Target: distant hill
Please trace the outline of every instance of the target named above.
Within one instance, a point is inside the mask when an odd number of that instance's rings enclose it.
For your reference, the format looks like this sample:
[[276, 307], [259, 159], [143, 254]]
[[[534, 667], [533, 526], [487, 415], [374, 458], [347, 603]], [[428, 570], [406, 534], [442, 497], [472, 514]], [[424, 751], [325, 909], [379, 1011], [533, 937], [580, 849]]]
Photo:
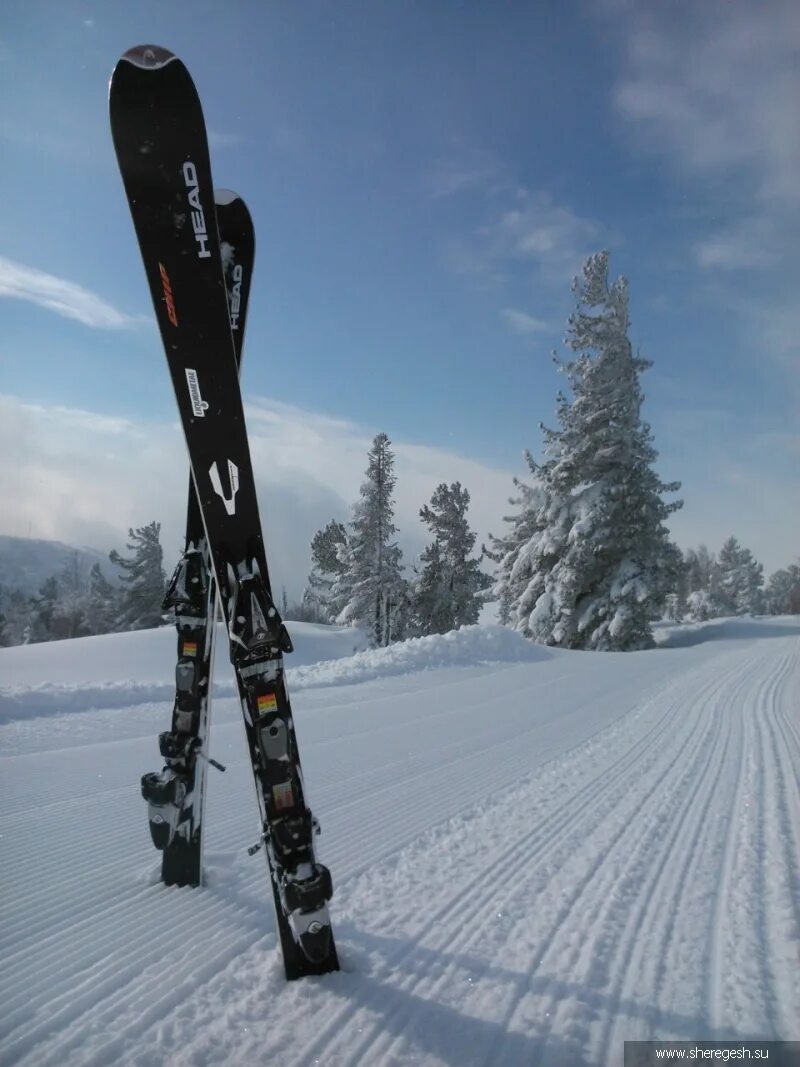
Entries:
[[100, 563], [104, 573], [111, 582], [118, 577], [118, 569], [112, 566], [106, 554], [92, 548], [77, 548], [60, 542], [0, 535], [0, 585], [9, 588], [17, 588], [26, 593], [35, 593], [48, 577], [58, 572], [71, 553], [78, 552], [80, 571], [87, 576], [94, 563]]

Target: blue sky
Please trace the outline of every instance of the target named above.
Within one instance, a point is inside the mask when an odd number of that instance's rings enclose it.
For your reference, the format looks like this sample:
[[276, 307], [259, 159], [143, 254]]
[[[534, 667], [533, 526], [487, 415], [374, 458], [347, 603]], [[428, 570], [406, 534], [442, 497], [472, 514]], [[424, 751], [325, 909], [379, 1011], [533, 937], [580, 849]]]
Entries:
[[0, 531], [109, 547], [128, 526], [160, 518], [169, 534], [168, 555], [179, 539], [185, 470], [170, 388], [108, 130], [106, 84], [119, 53], [139, 42], [161, 43], [181, 55], [196, 80], [209, 126], [215, 182], [243, 194], [256, 221], [258, 247], [244, 370], [265, 517], [291, 588], [299, 587], [305, 562], [296, 544], [355, 499], [370, 437], [385, 429], [398, 449], [398, 524], [410, 553], [422, 546], [415, 513], [439, 481], [461, 477], [472, 494], [477, 528], [499, 532], [513, 473], [523, 474], [522, 449], [540, 452], [539, 421], [552, 423], [559, 378], [551, 361], [572, 305], [570, 282], [585, 254], [607, 246], [613, 271], [630, 278], [632, 339], [655, 364], [643, 383], [663, 478], [682, 480], [686, 504], [671, 525], [683, 548], [705, 541], [714, 550], [733, 532], [772, 570], [797, 556], [797, 257], [800, 144], [800, 9], [793, 3], [454, 3], [142, 3], [24, 3], [8, 4], [0, 30], [1, 135], [4, 164], [0, 172], [0, 385], [5, 443], [18, 454], [0, 485], [14, 505], [0, 518]]

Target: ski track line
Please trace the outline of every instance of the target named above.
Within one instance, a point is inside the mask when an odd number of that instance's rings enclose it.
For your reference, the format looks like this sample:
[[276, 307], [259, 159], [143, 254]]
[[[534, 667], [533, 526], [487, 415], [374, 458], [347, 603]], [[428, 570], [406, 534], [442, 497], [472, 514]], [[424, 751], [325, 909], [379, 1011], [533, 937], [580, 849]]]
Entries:
[[[582, 975], [590, 999], [600, 996], [608, 1001], [609, 962], [607, 956], [636, 899], [637, 879], [628, 874], [638, 858], [661, 840], [664, 796], [679, 797], [686, 774], [675, 785], [674, 770], [682, 766], [685, 751], [703, 751], [695, 739], [703, 734], [704, 724], [696, 718], [687, 731], [667, 735], [667, 746], [650, 746], [649, 761], [643, 758], [629, 762], [631, 799], [605, 813], [603, 822], [610, 822], [611, 836], [585, 835], [584, 842], [595, 853], [584, 876], [567, 879], [572, 891], [551, 922], [550, 931], [534, 953], [538, 962], [528, 971], [527, 985], [507, 1012], [504, 1030], [513, 1032], [515, 1018], [527, 1012], [525, 1001], [540, 972], [557, 976], [545, 981], [537, 996], [539, 1055], [543, 1064], [550, 1060], [552, 1051], [557, 1062], [563, 1057], [563, 1049], [552, 1050], [549, 1046], [554, 1029], [570, 1033], [572, 1054], [581, 1059], [590, 1040], [583, 1018], [568, 1019], [569, 1026], [560, 1027], [560, 1015], [572, 1011], [570, 1002], [563, 1003], [564, 976]], [[671, 724], [686, 702], [685, 691], [694, 687], [681, 682], [674, 686], [664, 710]], [[579, 906], [584, 937], [573, 937], [572, 917]], [[717, 683], [708, 683], [704, 689], [710, 693]], [[641, 781], [645, 788], [632, 788]]]
[[[682, 802], [669, 824], [669, 832], [648, 856], [651, 870], [639, 885], [624, 931], [611, 955], [609, 974], [618, 976], [612, 984], [611, 1005], [602, 1026], [595, 1059], [604, 1054], [608, 1060], [622, 1049], [624, 1040], [650, 1038], [658, 1023], [665, 997], [666, 964], [679, 916], [685, 913], [687, 898], [694, 885], [691, 875], [710, 853], [709, 838], [713, 837], [715, 828], [709, 816], [726, 770], [732, 731], [731, 718], [718, 716], [720, 688], [704, 692], [702, 705], [696, 704], [698, 714], [710, 722], [703, 742], [708, 741], [706, 757], [699, 755], [674, 788], [674, 795]], [[626, 1017], [623, 997], [635, 1003], [643, 999], [644, 990], [653, 1000], [640, 1025]], [[745, 671], [740, 669], [735, 688], [740, 690], [746, 683]], [[681, 1013], [688, 1021], [693, 1016], [688, 1005]], [[696, 1033], [702, 1033], [702, 1020], [698, 1017]], [[688, 848], [682, 848], [682, 841], [688, 841]]]
[[773, 895], [770, 886], [774, 873], [768, 872], [765, 842], [770, 792], [773, 787], [766, 777], [767, 768], [766, 749], [766, 726], [759, 712], [760, 701], [755, 701], [753, 710], [754, 714], [746, 723], [752, 736], [750, 774], [755, 795], [751, 823], [754, 830], [752, 851], [755, 864], [755, 873], [752, 863], [748, 864], [749, 881], [752, 888], [751, 899], [757, 902], [754, 927], [756, 945], [760, 950], [758, 956], [761, 979], [759, 989], [763, 991], [762, 1004], [767, 1025], [766, 1034], [776, 1037], [780, 1032], [773, 992], [775, 987], [774, 970], [771, 961], [771, 941], [769, 927], [769, 903]]
[[[36, 936], [39, 930], [51, 930], [50, 923], [53, 914], [57, 912], [64, 918], [70, 917], [64, 915], [65, 902], [62, 895], [58, 901], [54, 901], [49, 909], [44, 907], [37, 910], [36, 919], [33, 926], [27, 921], [24, 930], [24, 937], [29, 939], [31, 935]], [[103, 834], [93, 836], [93, 847], [99, 856], [113, 856], [113, 846], [118, 836], [118, 831], [114, 827], [118, 821], [109, 816], [107, 823], [109, 829]], [[115, 880], [111, 872], [118, 870], [119, 859], [113, 858], [104, 862], [98, 858], [93, 865], [93, 880], [96, 884], [101, 875], [108, 872], [107, 882], [111, 885]], [[400, 788], [404, 790], [416, 779], [423, 779], [429, 776], [431, 768], [425, 768], [410, 777], [406, 776], [401, 780], [391, 783], [378, 792], [392, 792]], [[51, 868], [54, 861], [60, 861], [68, 855], [73, 847], [72, 842], [66, 841], [55, 856], [51, 847], [47, 851], [47, 861], [42, 863], [42, 876]], [[363, 802], [363, 794], [374, 800], [374, 786], [370, 783], [361, 796], [333, 806], [333, 810], [346, 809]], [[79, 871], [71, 878], [65, 875], [62, 867], [61, 884], [68, 889], [72, 884], [83, 881], [83, 874]], [[444, 751], [461, 747], [469, 743], [469, 739], [459, 739], [451, 745], [445, 745], [435, 751]], [[406, 832], [400, 836], [402, 841], [415, 835], [407, 833], [408, 807], [403, 810], [402, 825]], [[135, 789], [135, 783], [131, 784], [113, 791], [124, 798]], [[383, 846], [383, 855], [390, 854], [396, 847], [397, 841], [393, 840]], [[83, 913], [85, 903], [81, 900], [77, 900], [70, 911]], [[467, 752], [455, 762], [459, 763], [464, 759], [476, 760], [475, 752]], [[516, 740], [512, 737], [498, 742], [496, 747], [508, 746]], [[396, 807], [395, 798], [390, 797], [387, 806], [393, 809]], [[39, 884], [39, 879], [35, 876], [41, 873], [33, 869], [33, 884]], [[393, 762], [390, 766], [402, 767], [406, 759]], [[422, 815], [427, 808], [424, 802], [417, 807]], [[28, 902], [20, 901], [19, 910], [28, 908]], [[111, 790], [103, 794], [104, 800], [108, 801]], [[57, 934], [51, 934], [47, 941], [56, 940]], [[234, 818], [237, 823], [241, 821], [239, 812]], [[254, 837], [257, 831], [257, 819], [254, 823]], [[102, 914], [105, 908], [99, 912], [95, 909], [95, 916]], [[525, 734], [532, 732], [537, 728], [533, 726]], [[82, 798], [76, 797], [74, 802], [80, 802]], [[11, 940], [11, 946], [15, 945], [17, 941]], [[248, 761], [242, 760], [240, 764], [244, 765]], [[12, 924], [10, 934], [15, 931]], [[376, 778], [385, 776], [376, 774]], [[364, 866], [363, 857], [360, 866]], [[348, 797], [352, 793], [348, 789]], [[461, 777], [460, 769], [457, 776]]]
[[[63, 1008], [49, 1003], [45, 1009], [48, 1016], [46, 1023], [30, 1027], [17, 1041], [6, 1046], [6, 1050], [21, 1067], [45, 1067], [49, 1064], [59, 1067], [65, 1063], [65, 1054], [69, 1055], [68, 1063], [105, 1065], [115, 1062], [115, 1056], [108, 1057], [105, 1049], [123, 1043], [126, 1037], [141, 1034], [143, 1028], [159, 1019], [195, 993], [198, 986], [212, 978], [242, 954], [253, 941], [249, 935], [241, 935], [215, 951], [209, 948], [192, 956], [190, 977], [177, 980], [165, 994], [163, 976], [164, 954], [160, 953], [148, 960], [144, 967], [138, 962], [105, 974], [100, 988], [88, 984], [85, 990], [65, 992]], [[131, 1022], [121, 1027], [119, 1007], [130, 1013], [132, 1004], [140, 1002], [141, 1006]], [[97, 1048], [97, 1039], [110, 1033], [116, 1035], [111, 1041]], [[132, 998], [127, 995], [131, 987], [138, 995]], [[75, 1005], [82, 1009], [79, 1015], [74, 1013]], [[153, 977], [148, 974], [152, 969], [158, 973]], [[79, 1056], [83, 1050], [89, 1055]]]
[[[462, 884], [456, 896], [448, 896], [440, 906], [414, 934], [415, 942], [387, 960], [383, 970], [399, 967], [418, 951], [420, 943], [439, 928], [451, 912], [458, 914], [461, 932], [454, 940], [446, 928], [441, 938], [451, 954], [460, 947], [461, 942], [471, 938], [471, 921], [487, 909], [487, 896], [492, 902], [491, 910], [493, 915], [498, 911], [497, 896], [507, 897], [513, 890], [508, 879], [503, 879], [498, 867], [500, 863], [517, 872], [520, 881], [526, 877], [525, 869], [519, 872], [519, 854], [534, 855], [534, 848], [547, 859], [547, 849], [569, 832], [582, 833], [582, 818], [600, 807], [599, 797], [613, 797], [627, 775], [630, 761], [641, 758], [641, 752], [648, 747], [656, 748], [662, 735], [670, 728], [670, 716], [668, 711], [619, 758], [609, 766], [605, 766], [589, 783], [573, 792], [566, 804], [560, 804], [532, 829], [521, 837], [512, 836], [510, 844], [491, 858], [491, 864], [479, 866], [477, 876]], [[295, 1063], [300, 1064], [310, 1062], [324, 1051], [330, 1054], [329, 1034], [340, 1029], [348, 1008], [331, 1020], [311, 1046], [303, 1048]], [[367, 1035], [358, 1048], [348, 1050], [353, 1062], [377, 1063], [378, 1050], [369, 1045], [376, 1040]], [[415, 984], [414, 976], [400, 983], [404, 988]]]
[[[108, 904], [95, 907], [91, 921], [83, 919], [69, 925], [77, 928], [80, 934], [80, 928], [91, 925], [93, 928], [105, 918], [113, 920], [112, 924], [117, 933], [122, 930], [124, 934], [126, 924], [120, 925], [116, 920], [122, 909], [117, 898], [112, 898]], [[70, 955], [74, 951], [68, 948], [57, 956], [53, 957], [51, 949], [61, 941], [61, 928], [56, 928], [46, 940], [37, 946], [46, 956], [50, 964], [54, 969], [63, 970], [68, 961], [65, 957]], [[15, 971], [17, 981], [26, 976], [25, 971], [38, 972], [39, 960], [31, 957], [29, 953], [25, 953], [29, 967], [25, 967], [22, 960], [15, 957], [21, 954], [15, 954], [13, 961], [22, 966], [20, 972], [19, 965]], [[108, 849], [103, 846], [103, 840], [94, 839], [93, 845], [100, 855], [109, 855]], [[64, 910], [65, 898], [62, 894], [59, 910], [62, 920], [71, 918], [71, 914], [65, 918]], [[116, 836], [115, 830], [110, 829], [105, 836], [105, 841], [111, 843]], [[100, 866], [105, 866], [107, 870], [112, 871], [118, 866], [117, 862], [112, 861]], [[83, 902], [75, 902], [75, 907], [66, 909], [70, 912], [79, 909], [83, 914]], [[46, 920], [51, 919], [51, 913], [42, 913], [43, 925], [47, 928]], [[98, 952], [98, 957], [102, 955], [106, 948], [106, 943], [101, 943]], [[131, 931], [141, 928], [138, 922], [130, 924]], [[111, 876], [108, 881], [110, 890], [114, 884], [115, 879]], [[95, 886], [99, 871], [96, 864], [94, 868], [95, 880]], [[20, 997], [28, 1003], [27, 993], [22, 993]], [[148, 942], [153, 936], [148, 929], [146, 936]], [[72, 881], [80, 881], [80, 874], [77, 874]], [[255, 877], [254, 881], [260, 882], [263, 875]], [[135, 942], [129, 943], [129, 947], [138, 947]], [[27, 932], [29, 936], [32, 932], [29, 925]], [[62, 927], [67, 924], [62, 921]], [[178, 929], [174, 933], [181, 933]], [[115, 822], [110, 818], [110, 823]], [[50, 853], [49, 859], [53, 858]]]
[[[408, 705], [419, 691], [425, 694], [425, 709], [418, 714], [408, 715], [400, 719], [393, 719], [389, 722], [378, 720], [377, 724], [329, 737], [305, 740], [300, 744], [303, 750], [339, 745], [351, 739], [371, 738], [384, 733], [398, 732], [404, 727], [421, 723], [425, 725], [435, 721], [440, 722], [453, 718], [457, 719], [463, 715], [463, 706], [440, 710], [430, 709], [434, 702], [433, 695], [438, 691], [450, 691], [460, 688], [470, 689], [473, 705], [485, 703], [497, 681], [497, 676], [518, 670], [526, 664], [511, 663], [469, 678], [455, 678], [440, 682], [434, 686], [420, 684], [416, 690], [405, 690], [401, 693], [356, 694], [362, 699], [355, 699], [335, 705], [328, 704], [307, 711], [333, 713], [336, 708], [351, 708], [355, 703], [366, 704], [395, 703], [402, 698]], [[565, 673], [533, 683], [528, 682], [507, 691], [510, 696], [525, 693], [534, 695], [571, 677], [571, 673]], [[485, 679], [487, 692], [485, 698], [474, 698], [474, 691]], [[302, 711], [299, 727], [302, 735]], [[301, 701], [293, 701], [297, 705], [301, 705]], [[363, 686], [371, 684], [364, 681]]]
[[[140, 898], [118, 900], [115, 909], [109, 909], [107, 923], [101, 923], [87, 955], [87, 942], [82, 939], [56, 954], [47, 953], [45, 965], [34, 965], [33, 986], [49, 971], [63, 976], [59, 988], [32, 997], [29, 985], [25, 993], [26, 1010], [15, 1029], [25, 1031], [6, 1046], [14, 1050], [30, 1042], [32, 1048], [56, 1033], [57, 1062], [65, 1049], [72, 1029], [77, 1033], [76, 1042], [84, 1041], [87, 1017], [95, 1025], [118, 1031], [121, 1006], [127, 1009], [142, 984], [157, 989], [163, 987], [165, 958], [179, 975], [181, 957], [189, 951], [192, 961], [189, 975], [178, 983], [184, 995], [190, 995], [194, 985], [193, 972], [197, 966], [205, 968], [211, 977], [217, 968], [204, 961], [231, 957], [265, 934], [263, 924], [255, 928], [249, 904], [222, 900], [215, 894], [193, 903], [191, 914], [180, 917], [180, 909], [173, 907], [179, 917], [165, 928], [153, 928], [153, 893], [150, 900]], [[240, 924], [245, 930], [236, 938], [236, 951], [224, 947], [221, 955], [212, 940], [204, 943], [201, 931], [222, 925], [229, 930]], [[118, 947], [121, 940], [125, 945], [127, 958], [133, 953], [133, 963], [120, 967]], [[273, 928], [267, 935], [277, 943], [277, 936]], [[18, 970], [13, 977], [15, 985], [22, 976]], [[5, 1015], [4, 1026], [12, 1022], [12, 1017]], [[11, 1006], [9, 998], [3, 1002], [7, 1008]]]
[[[13, 989], [25, 978], [31, 978], [35, 989], [37, 976], [46, 970], [64, 974], [63, 981], [70, 982], [87, 967], [87, 961], [93, 966], [108, 959], [109, 952], [116, 953], [121, 939], [125, 945], [126, 953], [140, 946], [146, 947], [154, 940], [153, 925], [147, 921], [153, 906], [153, 895], [149, 893], [142, 896], [129, 891], [123, 898], [118, 897], [90, 918], [73, 923], [68, 921], [48, 938], [38, 941], [23, 954], [19, 961], [10, 956], [5, 962], [15, 962], [13, 974], [9, 976]], [[207, 899], [193, 906], [191, 915], [170, 924], [169, 934], [177, 946], [182, 944], [197, 920], [209, 917], [219, 908], [219, 901]], [[16, 995], [26, 1004], [31, 1004], [30, 990], [23, 986]], [[5, 1005], [8, 1009], [13, 1002], [13, 994], [7, 995]]]
[[745, 1032], [764, 1037], [765, 1023], [769, 1033], [780, 1033], [773, 1001], [774, 980], [768, 959], [766, 908], [772, 895], [766, 875], [763, 845], [765, 810], [772, 783], [765, 780], [763, 729], [757, 709], [765, 703], [774, 705], [774, 690], [779, 687], [781, 670], [773, 672], [762, 692], [773, 693], [769, 700], [754, 700], [752, 711], [741, 715], [741, 748], [736, 786], [728, 808], [730, 813], [715, 907], [716, 916], [711, 941], [711, 956], [714, 962], [707, 995], [708, 1015], [716, 1033]]
[[[798, 869], [800, 854], [798, 831], [800, 824], [800, 803], [796, 787], [791, 800], [789, 783], [793, 781], [790, 749], [786, 736], [780, 728], [781, 707], [790, 703], [788, 693], [800, 691], [797, 678], [791, 690], [787, 679], [797, 674], [797, 656], [786, 656], [782, 671], [776, 672], [774, 684], [764, 694], [765, 698], [757, 707], [756, 722], [762, 730], [763, 782], [772, 784], [771, 793], [764, 791], [763, 823], [764, 839], [760, 841], [760, 856], [765, 908], [765, 943], [768, 947], [767, 963], [773, 979], [772, 988], [776, 993], [774, 1008], [777, 1034], [790, 1034], [800, 1014], [800, 879]], [[778, 870], [767, 867], [766, 856], [781, 856], [782, 862]]]
[[[583, 876], [574, 888], [572, 898], [562, 912], [554, 929], [551, 933], [550, 942], [554, 942], [557, 933], [565, 924], [568, 917], [583, 894], [585, 888], [590, 885], [602, 908], [608, 899], [608, 890], [603, 882], [603, 876], [608, 880], [609, 875], [613, 878], [613, 871], [609, 871], [608, 854], [619, 847], [628, 827], [638, 825], [637, 815], [649, 798], [645, 797], [637, 806], [633, 813], [627, 812], [624, 820], [619, 820], [622, 826], [609, 846], [608, 842], [596, 861]], [[507, 899], [513, 899], [518, 884], [523, 885], [530, 875], [523, 868], [521, 877], [517, 878], [512, 882], [498, 875], [498, 883], [504, 887], [503, 897], [506, 901], [504, 906], [508, 908]], [[424, 999], [435, 999], [452, 980], [452, 968], [448, 968], [433, 988], [427, 989], [421, 994]], [[467, 921], [464, 928], [469, 932], [465, 938], [458, 938], [459, 942], [469, 939], [474, 941], [476, 932]], [[536, 954], [543, 962], [552, 945], [546, 944], [539, 948]], [[664, 773], [662, 779], [668, 775], [670, 769], [680, 759], [680, 751]], [[642, 768], [643, 757], [639, 754], [635, 764], [638, 770]], [[396, 1046], [403, 1043], [399, 1038], [394, 1047], [387, 1051], [391, 1054], [398, 1051]], [[374, 1058], [379, 1051], [375, 1048], [370, 1048], [370, 1059]], [[492, 1062], [501, 1062], [496, 1059], [497, 1048], [492, 1051]], [[628, 753], [625, 760], [626, 768], [632, 762]], [[655, 747], [655, 740], [651, 737], [651, 752]], [[651, 789], [651, 795], [657, 788], [658, 783]], [[594, 924], [587, 923], [587, 927], [592, 928]], [[694, 736], [696, 728], [690, 736]], [[454, 945], [450, 941], [451, 950]], [[651, 780], [648, 774], [647, 781]]]
[[[705, 687], [705, 693], [693, 693], [686, 704], [690, 706], [693, 702], [698, 714], [706, 713], [710, 711], [713, 719], [717, 716], [719, 707], [725, 709], [726, 699], [721, 701], [716, 680]], [[732, 676], [728, 679], [727, 688], [722, 692], [726, 694], [740, 692], [748, 680], [748, 676], [751, 668], [749, 662], [732, 671]], [[660, 883], [662, 888], [656, 893], [651, 892], [653, 896], [657, 896], [660, 901], [668, 891], [668, 886], [664, 881], [662, 869], [667, 871], [666, 877], [669, 878], [671, 872], [674, 868], [674, 861], [670, 861], [668, 854], [663, 869], [660, 865], [656, 865], [657, 887]], [[642, 930], [638, 928], [638, 934], [636, 925], [631, 925], [630, 945], [632, 954], [635, 957], [643, 952], [645, 943], [648, 939], [644, 937]], [[707, 780], [709, 764], [703, 762], [702, 753], [695, 753], [695, 762], [690, 773], [692, 777], [699, 775]], [[612, 1039], [610, 1031], [599, 1053], [598, 1061], [603, 1062], [603, 1056], [608, 1057], [610, 1053], [607, 1042]], [[627, 983], [628, 989], [631, 985], [623, 975], [621, 982], [617, 982], [620, 992], [619, 996]], [[683, 1025], [691, 1021], [697, 1014], [690, 1010], [684, 1017]], [[623, 957], [626, 943], [624, 941], [619, 947], [618, 955]], [[638, 987], [634, 987], [631, 1003], [636, 1003], [638, 999], [636, 995]], [[713, 803], [714, 795], [706, 790], [710, 803]], [[652, 1034], [652, 1024], [649, 1032], [647, 1030], [641, 1036], [646, 1037]], [[655, 901], [647, 906], [651, 909], [651, 914], [656, 914], [652, 910], [655, 906]], [[698, 820], [702, 826], [701, 813], [698, 813]], [[695, 841], [695, 849], [700, 848], [699, 842]], [[586, 927], [593, 929], [595, 924], [591, 923]], [[616, 1013], [612, 1012], [611, 1018], [613, 1022]], [[652, 900], [650, 892], [645, 899]], [[620, 1023], [618, 1011], [615, 1020]], [[692, 750], [689, 746], [689, 755], [692, 756]], [[691, 807], [686, 810], [691, 815]], [[706, 820], [706, 830], [708, 830], [708, 820]], [[629, 1034], [625, 1035], [629, 1038], [634, 1035]], [[707, 699], [710, 691], [711, 700]], [[700, 703], [699, 697], [702, 697], [702, 703]], [[706, 1021], [703, 1026], [709, 1026]], [[660, 1002], [656, 998], [656, 1003]]]

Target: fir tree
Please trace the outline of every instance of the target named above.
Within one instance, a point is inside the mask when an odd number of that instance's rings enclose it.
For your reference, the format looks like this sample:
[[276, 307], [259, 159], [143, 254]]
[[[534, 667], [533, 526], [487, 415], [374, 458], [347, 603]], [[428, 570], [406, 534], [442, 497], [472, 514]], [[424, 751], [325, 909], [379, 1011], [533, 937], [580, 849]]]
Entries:
[[767, 584], [766, 595], [768, 610], [771, 614], [800, 614], [800, 565], [793, 564], [786, 568], [780, 569], [771, 575]]
[[679, 483], [663, 483], [652, 468], [657, 457], [649, 425], [640, 416], [643, 397], [638, 376], [652, 364], [633, 353], [628, 336], [628, 285], [623, 277], [608, 286], [608, 253], [602, 251], [585, 261], [582, 280], [574, 282], [578, 304], [569, 321], [567, 345], [580, 355], [562, 367], [571, 387], [572, 400], [561, 393], [557, 399], [558, 431], [543, 427], [546, 461], [539, 465], [527, 456], [535, 481], [522, 495], [523, 511], [512, 519], [514, 542], [495, 540], [495, 554], [502, 554], [500, 590], [506, 589], [511, 624], [538, 642], [572, 648], [624, 650], [652, 647], [651, 621], [661, 616], [666, 596], [675, 588], [682, 564], [679, 550], [671, 543], [664, 521], [683, 502], [664, 503], [662, 494], [677, 491]]
[[0, 592], [0, 603], [5, 621], [5, 626], [0, 644], [11, 646], [27, 643], [31, 638], [31, 633], [33, 606], [33, 598], [17, 588], [3, 588]]
[[307, 586], [303, 596], [303, 602], [309, 610], [315, 610], [324, 621], [329, 622], [336, 617], [344, 606], [334, 588], [341, 579], [346, 568], [344, 560], [340, 560], [340, 549], [347, 546], [348, 538], [344, 525], [332, 519], [326, 526], [315, 534], [311, 543], [311, 555], [312, 567]]
[[334, 594], [342, 604], [337, 620], [341, 623], [363, 626], [370, 632], [373, 644], [380, 647], [398, 639], [403, 606], [406, 601], [407, 593], [401, 571], [402, 552], [392, 538], [396, 531], [393, 521], [393, 491], [396, 481], [393, 471], [394, 460], [388, 435], [381, 433], [375, 436], [369, 455], [365, 481], [360, 490], [361, 499], [354, 505], [349, 544], [337, 546], [337, 557], [342, 566], [341, 577], [334, 587]]
[[163, 552], [160, 543], [160, 523], [154, 521], [136, 530], [129, 529], [128, 550], [134, 554], [126, 559], [113, 550], [108, 557], [112, 563], [123, 570], [122, 580], [126, 587], [122, 599], [121, 609], [115, 627], [122, 630], [141, 629], [157, 626], [162, 622], [162, 603], [165, 591], [166, 577], [163, 567]]
[[715, 554], [704, 545], [700, 545], [697, 550], [689, 549], [684, 555], [684, 563], [688, 593], [686, 599], [686, 617], [693, 621], [704, 621], [725, 614], [722, 602], [720, 583], [720, 567]]
[[[496, 563], [492, 593], [498, 604], [498, 617], [501, 624], [508, 625], [512, 622], [512, 611], [523, 589], [532, 576], [529, 572], [524, 583], [516, 583], [511, 579], [521, 554], [533, 536], [537, 511], [535, 495], [540, 487], [530, 487], [514, 476], [513, 481], [519, 495], [510, 497], [507, 503], [520, 509], [513, 514], [502, 517], [503, 521], [509, 524], [510, 528], [506, 535], [499, 537], [489, 533], [490, 547], [482, 546], [482, 554]], [[530, 455], [526, 450], [525, 455], [534, 478], [538, 478]]]
[[705, 545], [700, 545], [697, 550], [691, 549], [687, 550], [684, 559], [688, 589], [689, 593], [701, 590], [710, 590], [716, 578], [717, 563], [716, 558]]
[[88, 585], [81, 573], [79, 556], [76, 550], [67, 556], [56, 579], [58, 594], [50, 622], [53, 639], [62, 639], [86, 636], [91, 632], [88, 623]]
[[32, 598], [30, 627], [28, 633], [28, 640], [34, 643], [49, 641], [54, 639], [53, 620], [56, 611], [59, 595], [58, 583], [55, 576], [51, 576], [43, 582], [36, 596]]
[[413, 608], [416, 628], [423, 634], [442, 633], [477, 622], [482, 602], [481, 593], [491, 585], [491, 579], [481, 572], [479, 560], [469, 558], [475, 545], [476, 535], [469, 528], [466, 516], [470, 498], [468, 491], [457, 482], [448, 485], [441, 483], [433, 493], [430, 504], [422, 507], [419, 514], [434, 536], [433, 541], [421, 555], [422, 568], [414, 592]]
[[750, 550], [741, 546], [735, 537], [729, 537], [719, 553], [718, 603], [720, 615], [734, 615], [757, 614], [763, 608], [761, 588], [763, 584], [763, 566], [754, 559]]
[[88, 622], [93, 634], [103, 634], [112, 632], [120, 609], [118, 592], [109, 582], [103, 573], [99, 563], [94, 563], [90, 571], [89, 578], [88, 613]]

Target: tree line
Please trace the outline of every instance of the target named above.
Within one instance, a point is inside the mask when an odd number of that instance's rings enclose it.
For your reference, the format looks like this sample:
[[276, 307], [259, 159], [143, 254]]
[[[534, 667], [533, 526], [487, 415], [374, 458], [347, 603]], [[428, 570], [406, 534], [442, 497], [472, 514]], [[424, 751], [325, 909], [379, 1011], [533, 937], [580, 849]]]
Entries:
[[[644, 397], [639, 377], [653, 364], [633, 351], [629, 338], [629, 298], [626, 278], [609, 281], [609, 253], [590, 255], [572, 286], [577, 298], [564, 341], [574, 358], [555, 360], [569, 387], [557, 395], [557, 428], [541, 427], [545, 444], [540, 461], [525, 452], [529, 476], [515, 481], [504, 530], [475, 553], [476, 536], [467, 522], [470, 493], [458, 482], [439, 484], [419, 514], [431, 538], [418, 560], [405, 567], [394, 521], [394, 457], [387, 433], [377, 434], [368, 453], [365, 477], [348, 523], [334, 518], [311, 539], [311, 570], [301, 604], [288, 605], [285, 590], [280, 602], [284, 617], [363, 627], [376, 648], [410, 637], [445, 632], [477, 621], [483, 602], [497, 601], [499, 620], [535, 642], [566, 648], [623, 651], [653, 647], [653, 623], [663, 620], [702, 620], [729, 615], [800, 613], [800, 566], [793, 564], [774, 573], [765, 585], [762, 565], [732, 536], [715, 556], [705, 546], [682, 553], [670, 537], [665, 521], [684, 504], [674, 497], [681, 483], [662, 481], [653, 467], [657, 458], [651, 426], [640, 415]], [[76, 554], [30, 598], [15, 590], [0, 590], [0, 644], [47, 640], [159, 625], [165, 584], [158, 522], [129, 532], [128, 557], [112, 552], [109, 559], [123, 572], [119, 586], [110, 584], [96, 563], [86, 580], [80, 576]]]
[[118, 585], [109, 581], [98, 562], [94, 564], [86, 576], [81, 569], [79, 553], [73, 552], [67, 556], [60, 570], [46, 579], [35, 594], [28, 595], [18, 589], [0, 588], [0, 645], [24, 644], [147, 628], [159, 625], [162, 621], [162, 601], [164, 596], [166, 577], [163, 567], [163, 552], [160, 542], [160, 523], [154, 522], [137, 529], [129, 529], [128, 555], [124, 556], [115, 550], [109, 554], [109, 560], [121, 574]]
[[365, 628], [374, 646], [381, 647], [408, 637], [439, 633], [476, 623], [491, 580], [480, 568], [480, 560], [472, 555], [477, 535], [470, 529], [466, 516], [470, 500], [469, 492], [458, 482], [440, 484], [418, 513], [433, 537], [408, 575], [404, 573], [402, 551], [394, 539], [394, 459], [388, 434], [380, 433], [374, 438], [359, 499], [353, 506], [351, 521], [346, 525], [333, 519], [311, 539], [312, 568], [303, 600], [306, 618]]

